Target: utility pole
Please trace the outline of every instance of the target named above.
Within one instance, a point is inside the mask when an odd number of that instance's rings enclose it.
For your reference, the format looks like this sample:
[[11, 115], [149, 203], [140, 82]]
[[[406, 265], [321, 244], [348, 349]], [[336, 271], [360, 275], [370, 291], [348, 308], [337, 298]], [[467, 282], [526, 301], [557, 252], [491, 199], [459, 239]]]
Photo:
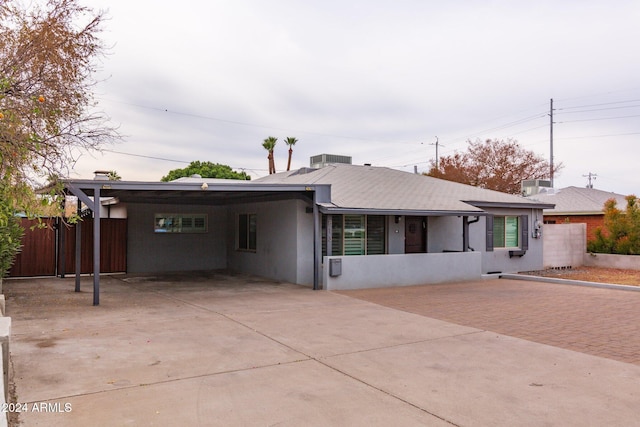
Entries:
[[431, 143], [428, 145], [435, 145], [436, 149], [436, 163], [435, 161], [436, 170], [439, 170], [439, 150], [438, 152], [439, 144], [438, 138], [436, 135], [436, 141], [435, 143]]
[[583, 177], [588, 177], [588, 184], [586, 188], [594, 189], [593, 188], [592, 179], [595, 180], [597, 176], [597, 174], [594, 174], [590, 172], [589, 171], [588, 175], [583, 175]]
[[551, 97], [550, 102], [550, 114], [549, 112], [550, 120], [550, 175], [551, 187], [554, 188], [554, 168], [553, 147], [553, 123], [554, 125], [553, 116], [553, 110], [554, 112], [553, 104], [553, 100]]

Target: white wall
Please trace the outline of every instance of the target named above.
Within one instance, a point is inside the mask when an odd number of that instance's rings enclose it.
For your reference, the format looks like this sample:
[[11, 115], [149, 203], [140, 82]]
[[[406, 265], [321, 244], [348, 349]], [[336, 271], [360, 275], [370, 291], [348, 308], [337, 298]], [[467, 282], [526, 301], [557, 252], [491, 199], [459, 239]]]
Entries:
[[[227, 257], [226, 242], [228, 233], [226, 219], [226, 207], [170, 205], [160, 204], [138, 204], [130, 203], [128, 207], [127, 266], [127, 273], [150, 272], [189, 271], [223, 269], [227, 268]], [[154, 222], [155, 214], [161, 213], [206, 213], [208, 217], [208, 233], [154, 233]]]
[[127, 209], [126, 204], [122, 203], [118, 203], [113, 205], [102, 205], [101, 203], [100, 210], [100, 214], [101, 218], [116, 218], [120, 219], [127, 218]]
[[[329, 290], [337, 290], [417, 285], [481, 279], [482, 256], [480, 252], [452, 253], [351, 256], [340, 256], [324, 257], [323, 278], [323, 288]], [[329, 265], [331, 259], [341, 259], [342, 265], [342, 275], [331, 278]]]

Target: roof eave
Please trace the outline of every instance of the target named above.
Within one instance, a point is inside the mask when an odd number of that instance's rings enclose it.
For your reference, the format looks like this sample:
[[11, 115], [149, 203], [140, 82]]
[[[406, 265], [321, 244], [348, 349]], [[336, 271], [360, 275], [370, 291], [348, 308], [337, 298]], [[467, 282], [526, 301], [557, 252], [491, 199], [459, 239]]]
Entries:
[[564, 211], [560, 211], [546, 210], [545, 208], [544, 214], [546, 215], [561, 216], [596, 216], [596, 215], [600, 216], [604, 216], [604, 212], [602, 211], [582, 211], [578, 212]]
[[464, 202], [476, 207], [483, 208], [501, 208], [520, 209], [524, 208], [543, 209], [553, 209], [555, 206], [555, 204], [542, 203], [522, 202], [496, 202], [484, 201], [464, 200]]
[[[331, 187], [327, 184], [276, 184], [254, 183], [243, 181], [224, 183], [188, 182], [157, 182], [90, 180], [61, 180], [64, 187], [73, 187], [81, 189], [102, 189], [148, 191], [157, 191], [161, 190], [170, 191], [257, 191], [263, 192], [267, 191], [314, 191], [318, 188]], [[204, 188], [202, 184], [207, 184]]]
[[463, 211], [453, 210], [449, 211], [435, 210], [409, 209], [386, 209], [364, 208], [351, 208], [324, 206], [320, 206], [320, 212], [327, 214], [356, 214], [361, 215], [365, 214], [370, 215], [389, 215], [412, 216], [485, 216], [490, 214], [481, 210]]

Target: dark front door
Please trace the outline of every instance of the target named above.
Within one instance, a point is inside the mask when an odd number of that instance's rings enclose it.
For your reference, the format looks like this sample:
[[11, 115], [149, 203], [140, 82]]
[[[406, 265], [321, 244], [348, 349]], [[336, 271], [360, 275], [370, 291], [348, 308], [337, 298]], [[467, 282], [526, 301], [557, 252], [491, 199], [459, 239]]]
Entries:
[[422, 253], [426, 252], [426, 218], [422, 217], [409, 216], [405, 216], [405, 253]]

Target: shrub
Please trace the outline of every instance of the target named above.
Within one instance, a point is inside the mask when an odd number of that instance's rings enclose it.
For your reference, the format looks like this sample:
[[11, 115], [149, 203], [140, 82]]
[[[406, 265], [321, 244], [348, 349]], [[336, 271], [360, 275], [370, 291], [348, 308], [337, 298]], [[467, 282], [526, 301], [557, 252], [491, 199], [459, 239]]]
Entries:
[[618, 210], [616, 199], [611, 199], [607, 200], [604, 205], [604, 228], [598, 227], [595, 232], [595, 238], [587, 243], [587, 250], [591, 252], [602, 253], [607, 253], [627, 255], [640, 255], [640, 210], [639, 201], [637, 197], [633, 195], [626, 196], [627, 205], [625, 211]]

